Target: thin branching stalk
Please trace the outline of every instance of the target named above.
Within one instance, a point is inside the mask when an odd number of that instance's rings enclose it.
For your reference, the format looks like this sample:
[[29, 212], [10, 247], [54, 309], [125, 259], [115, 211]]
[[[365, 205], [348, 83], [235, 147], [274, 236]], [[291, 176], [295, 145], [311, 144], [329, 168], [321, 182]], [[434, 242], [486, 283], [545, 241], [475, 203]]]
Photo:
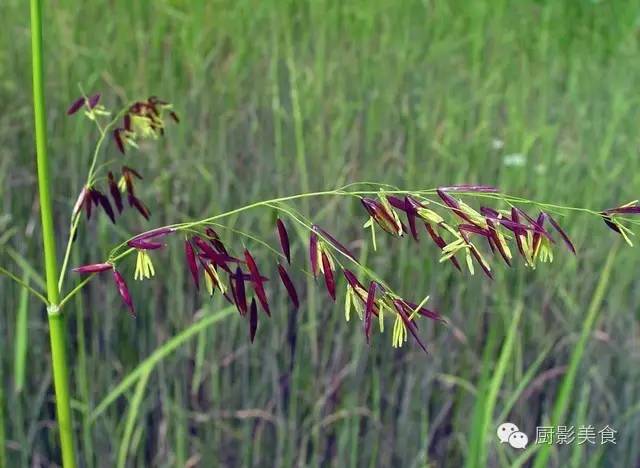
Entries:
[[52, 365], [56, 398], [57, 418], [59, 430], [63, 467], [70, 468], [75, 467], [73, 433], [71, 415], [65, 335], [65, 322], [58, 306], [59, 300], [58, 277], [53, 213], [50, 192], [49, 164], [47, 150], [46, 115], [44, 90], [42, 24], [42, 6], [40, 0], [30, 0], [31, 20], [33, 90], [38, 181], [40, 202], [47, 292]]

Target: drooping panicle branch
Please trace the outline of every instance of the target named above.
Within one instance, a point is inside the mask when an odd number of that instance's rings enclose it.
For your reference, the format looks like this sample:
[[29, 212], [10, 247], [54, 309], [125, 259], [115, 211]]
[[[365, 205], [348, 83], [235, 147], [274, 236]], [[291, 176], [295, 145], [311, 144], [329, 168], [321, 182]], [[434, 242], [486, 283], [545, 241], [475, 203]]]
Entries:
[[[362, 321], [365, 340], [371, 342], [374, 316], [378, 319], [380, 331], [384, 331], [385, 317], [394, 319], [392, 342], [394, 347], [401, 346], [411, 334], [422, 349], [427, 350], [419, 337], [417, 319], [424, 318], [440, 322], [444, 321], [439, 312], [425, 307], [426, 299], [419, 305], [400, 296], [357, 259], [356, 254], [328, 231], [295, 213], [287, 204], [303, 198], [333, 196], [359, 199], [368, 219], [363, 226], [370, 229], [375, 250], [377, 228], [395, 239], [402, 239], [407, 232], [416, 243], [421, 241], [419, 225], [423, 224], [428, 236], [440, 251], [440, 262], [449, 261], [461, 272], [463, 264], [472, 275], [478, 265], [488, 278], [495, 277], [491, 260], [495, 258], [511, 267], [514, 263], [514, 249], [528, 267], [535, 268], [539, 262], [552, 262], [558, 236], [570, 252], [577, 254], [573, 242], [557, 220], [539, 204], [540, 211], [532, 216], [517, 204], [533, 202], [503, 195], [493, 186], [478, 184], [463, 184], [416, 191], [382, 189], [353, 191], [342, 189], [296, 195], [258, 202], [201, 220], [152, 229], [135, 236], [114, 249], [106, 262], [75, 268], [76, 273], [92, 274], [112, 269], [116, 288], [128, 310], [134, 314], [133, 302], [124, 279], [115, 266], [132, 252], [137, 253], [134, 279], [148, 279], [156, 275], [151, 256], [171, 243], [169, 235], [184, 232], [183, 247], [187, 268], [196, 290], [200, 289], [201, 275], [209, 296], [219, 291], [224, 299], [236, 307], [240, 316], [248, 320], [250, 341], [255, 339], [258, 322], [257, 305], [270, 317], [272, 312], [267, 287], [268, 275], [264, 276], [257, 257], [244, 244], [241, 255], [233, 255], [233, 245], [224, 242], [213, 226], [225, 228], [219, 222], [227, 216], [251, 209], [265, 207], [278, 209], [280, 215], [275, 219], [275, 230], [279, 251], [253, 234], [231, 231], [257, 242], [278, 258], [273, 265], [292, 306], [298, 310], [303, 299], [296, 288], [292, 268], [296, 268], [289, 231], [285, 222], [287, 217], [308, 231], [308, 258], [310, 273], [316, 279], [319, 274], [331, 300], [336, 301], [341, 277], [345, 278], [345, 317], [349, 320], [353, 308]], [[110, 169], [104, 178], [90, 177], [91, 183], [82, 188], [73, 213], [83, 210], [89, 219], [99, 207], [114, 224], [125, 210], [123, 199], [145, 219], [150, 219], [150, 210], [138, 196], [136, 184], [144, 180], [141, 173], [129, 165], [121, 165], [119, 181]], [[179, 121], [170, 104], [155, 97], [130, 103], [110, 125], [116, 125], [112, 133], [116, 148], [124, 155], [129, 147], [136, 148], [140, 139], [159, 138], [165, 134], [165, 117]], [[628, 216], [640, 214], [640, 206], [633, 203], [599, 212], [607, 226], [630, 242], [631, 231], [624, 224]], [[75, 100], [68, 110], [73, 114], [83, 108], [92, 121], [108, 113], [95, 94]], [[495, 206], [480, 205], [476, 210], [464, 200], [475, 197], [497, 201]], [[344, 261], [367, 278], [368, 287], [363, 286], [356, 274], [345, 266]], [[104, 180], [106, 189], [97, 186]], [[109, 125], [100, 126], [103, 132]]]

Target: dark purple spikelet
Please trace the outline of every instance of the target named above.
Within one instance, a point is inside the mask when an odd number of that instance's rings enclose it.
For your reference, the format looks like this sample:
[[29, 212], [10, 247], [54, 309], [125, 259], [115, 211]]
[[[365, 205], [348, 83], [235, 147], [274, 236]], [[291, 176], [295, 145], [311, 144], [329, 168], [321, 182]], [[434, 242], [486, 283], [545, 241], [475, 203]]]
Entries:
[[401, 298], [397, 298], [392, 300], [392, 302], [397, 310], [401, 310], [404, 312], [404, 316], [408, 319], [406, 323], [407, 323], [409, 327], [418, 330], [418, 326], [415, 320], [414, 314], [414, 308], [410, 307], [407, 301]]
[[132, 131], [131, 118], [130, 114], [126, 113], [123, 119], [123, 124], [124, 130], [129, 132]]
[[122, 136], [123, 128], [117, 128], [113, 130], [112, 135], [116, 145], [119, 151], [123, 154], [125, 154], [125, 150], [124, 143]]
[[86, 189], [85, 195], [84, 195], [82, 204], [85, 210], [86, 219], [89, 220], [91, 219], [93, 203], [93, 196], [91, 192], [91, 189]]
[[140, 180], [144, 180], [141, 174], [136, 170], [128, 166], [122, 166], [121, 171], [122, 169], [122, 173], [125, 178], [125, 180], [129, 179], [130, 180], [134, 177]]
[[279, 238], [281, 247], [284, 254], [289, 264], [291, 263], [290, 250], [290, 246], [288, 233], [284, 224], [279, 217], [276, 221]]
[[227, 272], [231, 273], [231, 268], [226, 264], [231, 263], [243, 263], [242, 260], [232, 257], [225, 253], [218, 252], [211, 247], [208, 243], [198, 236], [194, 236], [193, 240], [197, 246], [202, 252], [202, 256], [203, 256], [211, 261], [216, 265], [220, 267]]
[[310, 234], [309, 245], [309, 252], [311, 268], [314, 277], [316, 277], [319, 269], [318, 258], [318, 235], [313, 230]]
[[601, 214], [604, 222], [610, 229], [619, 234], [623, 234], [622, 233], [619, 227], [613, 222], [611, 217], [607, 215], [603, 212]]
[[207, 227], [205, 230], [205, 233], [209, 240], [213, 240], [220, 239], [220, 237], [216, 231], [212, 228], [211, 227]]
[[197, 290], [200, 288], [199, 281], [199, 272], [193, 247], [187, 238], [184, 242], [185, 255], [186, 261], [194, 282]]
[[351, 271], [345, 268], [344, 270], [343, 268], [343, 273], [347, 281], [352, 288], [357, 291], [358, 288], [365, 290], [364, 286], [360, 283], [355, 274]]
[[490, 234], [489, 230], [481, 228], [475, 225], [465, 224], [464, 223], [458, 225], [458, 229], [460, 232], [464, 232], [476, 234], [480, 235], [487, 238], [490, 238]]
[[475, 245], [469, 243], [471, 252], [472, 254], [475, 258], [485, 274], [488, 278], [493, 279], [493, 275], [490, 270], [486, 264], [483, 260], [480, 254]]
[[254, 297], [251, 302], [249, 316], [249, 327], [250, 337], [251, 343], [253, 343], [257, 329], [258, 321], [257, 306]]
[[458, 201], [447, 193], [446, 192], [445, 190], [441, 189], [437, 189], [437, 191], [436, 191], [438, 195], [445, 204], [447, 207], [458, 209], [460, 205]]
[[405, 303], [412, 311], [417, 309], [419, 314], [430, 319], [437, 321], [444, 321], [441, 315], [436, 311], [422, 307], [418, 308], [418, 305], [414, 303], [404, 300]]
[[459, 217], [464, 220], [471, 224], [475, 224], [473, 220], [463, 211], [460, 209], [460, 205], [458, 201], [453, 197], [448, 194], [445, 190], [441, 189], [437, 189], [437, 193], [446, 206], [450, 208], [451, 211]]
[[633, 215], [640, 214], [640, 206], [636, 205], [630, 206], [623, 206], [611, 208], [600, 212], [603, 220], [607, 227], [617, 233], [617, 234], [624, 235], [623, 232], [617, 222], [613, 220], [613, 215]]
[[391, 195], [387, 195], [386, 198], [390, 205], [393, 207], [402, 211], [405, 211], [406, 207], [405, 200], [396, 196]]
[[361, 198], [361, 202], [364, 207], [370, 216], [373, 218], [377, 217], [380, 209], [381, 205], [378, 201], [372, 198], [366, 197]]
[[613, 208], [607, 210], [606, 209], [604, 213], [611, 214], [628, 214], [626, 215], [633, 214], [640, 214], [640, 206], [635, 205], [633, 206], [625, 206]]
[[147, 240], [145, 239], [132, 239], [126, 243], [129, 247], [134, 248], [138, 250], [157, 250], [163, 248], [165, 245], [161, 243]]
[[96, 107], [100, 100], [101, 94], [97, 93], [88, 98], [87, 103], [87, 107], [88, 105], [89, 109], [93, 109]]
[[480, 209], [480, 213], [487, 218], [496, 219], [500, 218], [500, 213], [496, 210], [490, 207], [481, 206]]
[[108, 183], [109, 191], [118, 211], [118, 213], [122, 213], [123, 207], [122, 197], [119, 189], [115, 180], [113, 173], [109, 170], [108, 177]]
[[95, 264], [91, 264], [85, 265], [78, 267], [73, 268], [72, 271], [76, 273], [85, 274], [90, 274], [102, 272], [113, 268], [113, 265], [110, 263], [97, 263]]
[[364, 330], [367, 343], [370, 343], [371, 329], [373, 311], [375, 303], [376, 285], [376, 281], [371, 281], [368, 291], [364, 317]]
[[136, 316], [129, 290], [122, 276], [117, 270], [113, 269], [113, 278], [117, 288], [118, 292], [126, 306], [127, 306], [132, 316], [134, 317]]
[[299, 309], [299, 301], [296, 289], [289, 275], [284, 266], [278, 263], [278, 269], [279, 275], [284, 286], [293, 304], [295, 309]]
[[170, 227], [160, 227], [142, 233], [134, 237], [133, 240], [143, 240], [156, 239], [174, 233], [177, 229]]
[[116, 223], [115, 214], [113, 210], [110, 202], [106, 195], [96, 189], [92, 189], [92, 197], [97, 201], [109, 218], [114, 225]]
[[554, 242], [551, 236], [544, 227], [544, 219], [547, 215], [546, 213], [542, 213], [539, 215], [543, 215], [542, 220], [542, 224], [538, 221], [542, 218], [538, 215], [538, 219], [534, 219], [528, 214], [523, 210], [519, 208], [514, 209], [530, 223], [530, 227], [525, 225], [524, 224], [525, 229], [533, 231], [535, 235], [535, 233], [541, 234], [552, 242]]
[[495, 246], [503, 259], [508, 266], [511, 266], [511, 261], [498, 235], [495, 225], [491, 219], [487, 219], [488, 230], [489, 230], [491, 237], [489, 238]]
[[401, 235], [402, 231], [402, 226], [381, 202], [372, 198], [362, 197], [361, 202], [370, 216], [383, 230], [395, 236]]
[[244, 316], [242, 312], [238, 306], [238, 300], [235, 283], [235, 275], [229, 275], [229, 288], [231, 292], [232, 304], [234, 304], [240, 315], [240, 316]]
[[209, 227], [205, 229], [205, 233], [209, 241], [214, 248], [219, 252], [228, 256], [230, 255], [227, 250], [219, 236], [213, 228]]
[[[537, 252], [542, 239], [542, 236], [540, 232], [534, 231], [532, 242], [532, 249], [535, 255], [536, 251]], [[544, 221], [547, 215], [543, 212], [541, 212], [536, 220], [536, 224], [540, 229], [544, 229]]]
[[314, 224], [312, 228], [314, 232], [318, 233], [336, 249], [349, 258], [353, 261], [357, 263], [355, 255], [345, 246], [334, 237], [328, 232], [319, 226]]
[[85, 102], [85, 97], [83, 96], [74, 101], [69, 107], [66, 112], [67, 115], [72, 115], [79, 111], [81, 109]]
[[[527, 231], [520, 228], [511, 229], [515, 236], [516, 243], [518, 250], [523, 258], [527, 258], [524, 248], [522, 240], [522, 236]], [[520, 225], [520, 217], [516, 208], [512, 206], [511, 213], [511, 219], [514, 224]], [[506, 227], [509, 228], [508, 226], [504, 224], [501, 219], [501, 224]]]
[[129, 205], [133, 207], [147, 220], [149, 220], [151, 214], [149, 210], [143, 202], [133, 194], [129, 193], [128, 196], [128, 201]]
[[460, 234], [469, 248], [471, 253], [478, 263], [487, 277], [493, 280], [493, 276], [487, 264], [486, 264], [477, 248], [473, 243], [469, 241], [469, 235], [463, 230], [459, 230]]
[[236, 301], [236, 305], [241, 315], [246, 315], [247, 311], [247, 306], [246, 293], [243, 274], [241, 269], [238, 265], [235, 274], [233, 278], [232, 284], [234, 284], [234, 290]]
[[546, 212], [546, 216], [553, 227], [558, 233], [562, 238], [568, 249], [576, 256], [576, 250], [572, 242], [568, 236], [553, 217]]
[[271, 315], [263, 283], [263, 280], [260, 274], [259, 270], [253, 257], [246, 248], [244, 252], [245, 261], [249, 270], [250, 275], [253, 288], [263, 309], [268, 316], [272, 316]]
[[418, 234], [416, 223], [416, 218], [418, 214], [418, 208], [422, 206], [418, 201], [407, 195], [404, 199], [404, 203], [405, 207], [404, 210], [406, 214], [408, 223], [409, 225], [410, 231], [415, 241], [419, 241]]
[[181, 122], [178, 116], [174, 111], [170, 111], [169, 114], [170, 117], [177, 123]]
[[336, 299], [336, 293], [335, 280], [333, 272], [331, 268], [331, 264], [328, 257], [324, 251], [323, 251], [321, 255], [322, 259], [322, 263], [325, 282], [326, 288], [331, 298], [335, 301]]
[[210, 259], [215, 258], [218, 253], [206, 242], [199, 236], [195, 235], [192, 239], [198, 248], [202, 251], [204, 256]]
[[[242, 272], [241, 271], [240, 276], [245, 282], [251, 282], [252, 278], [250, 274]], [[261, 276], [260, 279], [264, 282], [268, 281], [268, 278], [264, 276]], [[235, 277], [237, 276], [237, 272], [234, 276]]]

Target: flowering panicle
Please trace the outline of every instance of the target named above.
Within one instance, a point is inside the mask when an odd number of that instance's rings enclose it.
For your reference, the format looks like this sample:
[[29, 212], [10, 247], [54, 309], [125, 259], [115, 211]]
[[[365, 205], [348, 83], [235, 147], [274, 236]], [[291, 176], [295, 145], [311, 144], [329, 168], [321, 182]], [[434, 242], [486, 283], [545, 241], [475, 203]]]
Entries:
[[[364, 227], [370, 228], [374, 251], [376, 247], [376, 232], [378, 228], [395, 238], [401, 238], [407, 233], [418, 243], [427, 236], [420, 232], [422, 223], [430, 239], [439, 249], [441, 262], [450, 261], [459, 271], [464, 264], [471, 274], [479, 267], [489, 279], [493, 277], [492, 257], [510, 267], [519, 255], [527, 266], [533, 268], [540, 262], [552, 262], [556, 246], [563, 245], [576, 255], [574, 244], [555, 218], [544, 210], [533, 216], [510, 203], [519, 199], [498, 196], [498, 188], [486, 185], [463, 184], [422, 191], [347, 191], [343, 188], [332, 193], [359, 197], [368, 217]], [[151, 252], [165, 247], [165, 238], [175, 232], [182, 231], [186, 266], [198, 292], [202, 275], [204, 287], [211, 297], [218, 290], [222, 297], [236, 308], [240, 316], [247, 321], [251, 343], [255, 340], [258, 324], [258, 306], [269, 316], [276, 311], [269, 302], [271, 293], [266, 287], [269, 278], [261, 273], [269, 271], [245, 245], [241, 255], [234, 255], [232, 245], [226, 245], [212, 226], [211, 220], [223, 218], [228, 213], [199, 221], [157, 228], [141, 233], [114, 249], [106, 262], [80, 266], [72, 270], [80, 274], [97, 274], [110, 270], [119, 295], [131, 314], [135, 315], [132, 298], [124, 278], [114, 265], [133, 251], [137, 253], [134, 280], [151, 279], [156, 273], [151, 257]], [[324, 286], [332, 301], [336, 301], [342, 281], [345, 285], [344, 310], [346, 320], [350, 322], [352, 314], [362, 321], [362, 329], [366, 343], [371, 343], [376, 320], [381, 334], [385, 332], [385, 321], [393, 320], [391, 344], [399, 348], [411, 336], [426, 353], [427, 349], [420, 337], [418, 320], [424, 318], [439, 322], [444, 320], [437, 311], [425, 307], [428, 297], [418, 304], [401, 297], [359, 263], [358, 258], [348, 247], [322, 228], [293, 216], [309, 233], [308, 255], [313, 277], [322, 274]], [[111, 135], [118, 151], [124, 154], [131, 147], [135, 148], [145, 139], [157, 139], [165, 134], [167, 120], [180, 121], [170, 103], [153, 96], [132, 103], [104, 126], [101, 117], [111, 115], [102, 104], [100, 94], [78, 97], [66, 111], [70, 116], [81, 111], [98, 126], [102, 138]], [[94, 157], [86, 182], [73, 208], [74, 224], [84, 210], [87, 219], [100, 210], [114, 223], [127, 207], [134, 209], [146, 219], [150, 219], [150, 210], [137, 195], [135, 184], [144, 179], [139, 171], [124, 164], [118, 172], [112, 168], [99, 175]], [[291, 239], [283, 218], [276, 218], [275, 226], [281, 254], [272, 248], [278, 258], [274, 264], [281, 284], [293, 309], [299, 309], [302, 298], [296, 289], [293, 268]], [[602, 211], [600, 215], [607, 226], [631, 244], [631, 231], [625, 224], [627, 217], [640, 214], [640, 205], [636, 201]], [[495, 199], [506, 205], [501, 207], [481, 206], [476, 209], [462, 199], [475, 193], [483, 194], [483, 199]], [[367, 275], [366, 281], [344, 266], [343, 261]], [[307, 197], [312, 194], [300, 194], [286, 199]]]
[[[382, 192], [377, 200], [365, 197], [360, 198], [369, 216], [384, 230], [397, 237], [400, 221], [388, 209], [395, 210], [405, 213], [413, 239], [418, 240], [417, 221], [423, 222], [431, 239], [442, 252], [440, 262], [450, 260], [457, 269], [461, 269], [457, 256], [463, 256], [468, 270], [473, 274], [477, 263], [488, 278], [493, 278], [492, 268], [480, 244], [485, 245], [491, 254], [498, 255], [509, 267], [512, 263], [513, 255], [508, 241], [513, 239], [518, 250], [526, 265], [535, 268], [536, 262], [550, 262], [553, 258], [552, 246], [555, 242], [544, 226], [546, 220], [572, 253], [576, 253], [573, 243], [558, 223], [550, 214], [541, 211], [536, 220], [520, 208], [513, 207], [507, 212], [484, 206], [476, 210], [450, 193], [498, 193], [497, 189], [491, 186], [466, 184], [458, 186], [441, 187], [435, 191], [445, 212], [441, 213], [429, 207], [432, 201], [419, 194], [408, 194], [401, 198], [394, 195], [386, 195]], [[447, 220], [446, 211], [452, 214], [451, 221]], [[387, 206], [378, 201], [382, 199], [389, 201]], [[603, 217], [612, 215], [604, 212]]]
[[169, 116], [174, 122], [178, 123], [179, 119], [177, 115], [172, 109], [172, 105], [154, 96], [145, 100], [137, 101], [132, 104], [122, 118], [122, 125], [113, 130], [113, 137], [119, 151], [125, 155], [127, 145], [137, 148], [139, 140], [151, 138], [154, 139], [164, 135], [165, 123], [165, 114]]
[[101, 207], [113, 223], [115, 223], [115, 214], [110, 203], [108, 198], [99, 190], [94, 187], [83, 187], [74, 207], [73, 212], [75, 216], [83, 207], [88, 221], [92, 215], [92, 207]]
[[[73, 210], [74, 215], [84, 208], [87, 220], [91, 218], [93, 211], [93, 207], [100, 207], [112, 222], [115, 224], [117, 219], [117, 215], [120, 215], [124, 209], [122, 194], [126, 193], [129, 206], [135, 208], [144, 218], [148, 220], [150, 216], [150, 211], [142, 201], [135, 195], [134, 188], [134, 178], [142, 179], [142, 176], [135, 170], [127, 166], [123, 166], [120, 181], [116, 182], [113, 172], [109, 171], [107, 177], [107, 183], [108, 193], [111, 197], [113, 205], [107, 195], [97, 188], [95, 184], [83, 187], [77, 200]], [[114, 204], [116, 209], [112, 209]]]
[[406, 340], [409, 332], [420, 346], [426, 353], [426, 348], [419, 336], [416, 321], [417, 316], [423, 316], [433, 320], [442, 321], [440, 314], [424, 307], [428, 297], [419, 306], [404, 299], [392, 292], [376, 281], [371, 281], [367, 289], [361, 284], [354, 273], [347, 269], [343, 269], [343, 273], [347, 281], [347, 288], [345, 298], [345, 318], [349, 322], [352, 308], [356, 310], [359, 319], [363, 321], [363, 327], [366, 340], [370, 342], [373, 319], [377, 315], [380, 332], [384, 334], [384, 322], [385, 314], [395, 318], [392, 336], [392, 343], [394, 347], [400, 347]]

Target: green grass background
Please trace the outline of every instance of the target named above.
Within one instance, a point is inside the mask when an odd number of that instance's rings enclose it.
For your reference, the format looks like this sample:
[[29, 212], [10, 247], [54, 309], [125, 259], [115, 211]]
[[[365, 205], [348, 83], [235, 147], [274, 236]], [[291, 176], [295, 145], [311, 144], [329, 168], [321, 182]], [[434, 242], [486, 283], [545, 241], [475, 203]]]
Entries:
[[[114, 229], [105, 217], [82, 227], [71, 264], [97, 261], [127, 234], [168, 222], [218, 213], [257, 200], [368, 179], [416, 189], [463, 182], [493, 183], [511, 194], [562, 204], [603, 208], [638, 197], [640, 3], [635, 1], [430, 1], [426, 0], [204, 1], [58, 1], [45, 3], [45, 38], [48, 109], [55, 207], [60, 237], [66, 234], [68, 214], [84, 179], [96, 134], [86, 122], [63, 114], [81, 84], [86, 91], [100, 91], [110, 105], [155, 94], [174, 102], [182, 120], [161, 143], [130, 153], [126, 161], [146, 175], [142, 195], [154, 213], [148, 225], [129, 212]], [[425, 324], [420, 330], [432, 353], [427, 357], [414, 345], [392, 350], [390, 328], [367, 348], [359, 322], [344, 323], [342, 307], [331, 304], [320, 284], [305, 290], [301, 310], [292, 318], [282, 291], [274, 291], [273, 319], [261, 321], [255, 343], [250, 346], [246, 323], [235, 314], [197, 328], [182, 345], [139, 369], [124, 392], [93, 420], [92, 411], [112, 389], [167, 340], [225, 305], [194, 294], [177, 240], [167, 252], [156, 255], [157, 279], [132, 288], [139, 315], [135, 322], [126, 314], [108, 278], [95, 282], [67, 308], [78, 457], [85, 466], [444, 466], [517, 466], [536, 457], [496, 443], [495, 427], [507, 419], [534, 438], [537, 425], [612, 425], [618, 432], [616, 446], [555, 446], [544, 466], [636, 466], [640, 461], [640, 380], [638, 251], [625, 247], [615, 251], [619, 240], [597, 219], [572, 215], [561, 219], [580, 251], [577, 258], [559, 250], [554, 263], [531, 270], [498, 267], [495, 281], [460, 275], [438, 260], [438, 252], [430, 243], [380, 238], [376, 253], [361, 226], [366, 217], [356, 202], [324, 199], [297, 205], [317, 222], [353, 247], [398, 291], [417, 300], [428, 292], [450, 326]], [[20, 265], [25, 258], [40, 268], [41, 245], [34, 170], [27, 1], [3, 0], [0, 12], [0, 262], [37, 287], [39, 276]], [[0, 282], [0, 458], [9, 466], [35, 466], [58, 462], [45, 310], [4, 278]], [[232, 226], [276, 243], [272, 212], [254, 211], [229, 220]], [[295, 262], [305, 263], [305, 233], [292, 231]], [[578, 367], [559, 403], [558, 390], [571, 362]], [[511, 154], [525, 155], [522, 166], [504, 164]], [[239, 250], [244, 240], [226, 231], [227, 241]], [[585, 353], [572, 355], [582, 333]], [[259, 255], [270, 277], [272, 259]], [[112, 144], [103, 157], [120, 159]]]

